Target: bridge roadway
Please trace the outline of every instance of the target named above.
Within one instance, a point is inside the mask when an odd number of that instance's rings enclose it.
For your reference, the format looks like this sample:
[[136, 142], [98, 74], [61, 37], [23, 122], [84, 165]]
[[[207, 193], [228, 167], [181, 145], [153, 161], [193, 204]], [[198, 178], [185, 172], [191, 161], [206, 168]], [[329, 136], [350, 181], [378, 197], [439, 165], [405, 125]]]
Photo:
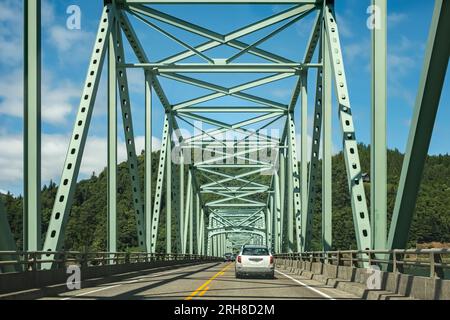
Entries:
[[69, 291], [53, 296], [42, 297], [42, 299], [72, 300], [81, 299], [97, 300], [102, 299], [176, 299], [180, 300], [205, 299], [223, 300], [230, 299], [286, 299], [310, 299], [314, 300], [327, 299], [357, 299], [357, 297], [330, 287], [325, 286], [319, 282], [283, 271], [277, 270], [275, 279], [254, 278], [236, 279], [234, 272], [234, 263], [215, 263], [196, 265], [161, 271], [153, 271], [106, 284]]

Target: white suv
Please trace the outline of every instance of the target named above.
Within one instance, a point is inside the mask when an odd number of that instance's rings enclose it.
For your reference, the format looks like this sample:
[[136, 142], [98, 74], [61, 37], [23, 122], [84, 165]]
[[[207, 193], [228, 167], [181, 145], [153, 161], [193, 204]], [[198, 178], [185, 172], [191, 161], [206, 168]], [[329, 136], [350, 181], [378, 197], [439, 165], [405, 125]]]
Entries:
[[266, 246], [254, 245], [244, 245], [236, 259], [235, 268], [235, 274], [236, 278], [241, 278], [244, 274], [251, 275], [264, 275], [269, 277], [274, 278], [274, 258]]

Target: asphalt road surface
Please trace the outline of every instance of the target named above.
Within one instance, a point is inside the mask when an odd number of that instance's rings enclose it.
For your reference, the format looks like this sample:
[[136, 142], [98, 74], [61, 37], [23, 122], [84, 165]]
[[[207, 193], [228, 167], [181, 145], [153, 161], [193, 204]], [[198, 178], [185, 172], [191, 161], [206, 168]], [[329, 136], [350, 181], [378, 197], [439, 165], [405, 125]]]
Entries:
[[72, 300], [81, 299], [170, 299], [184, 300], [199, 299], [213, 299], [218, 300], [235, 299], [315, 299], [357, 299], [352, 295], [326, 286], [316, 281], [282, 271], [276, 270], [275, 279], [255, 278], [235, 279], [234, 263], [212, 263], [183, 267], [176, 269], [146, 273], [119, 281], [92, 287], [88, 287], [62, 293], [56, 296], [46, 297], [42, 299]]

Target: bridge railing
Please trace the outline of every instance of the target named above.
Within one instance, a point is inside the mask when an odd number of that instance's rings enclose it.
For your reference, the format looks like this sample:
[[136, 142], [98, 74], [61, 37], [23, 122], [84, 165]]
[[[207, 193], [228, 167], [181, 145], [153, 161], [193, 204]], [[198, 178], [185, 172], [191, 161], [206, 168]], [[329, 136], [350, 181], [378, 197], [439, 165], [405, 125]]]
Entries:
[[360, 267], [364, 265], [377, 266], [388, 268], [393, 272], [406, 273], [413, 273], [434, 278], [447, 278], [450, 276], [445, 274], [450, 270], [450, 249], [410, 249], [408, 250], [375, 250], [359, 251], [355, 250], [333, 251], [322, 251], [284, 254], [276, 254], [274, 258], [289, 260], [313, 262], [318, 262], [340, 266]]
[[35, 251], [31, 252], [19, 251], [0, 251], [0, 272], [5, 272], [5, 267], [17, 267], [22, 271], [34, 271], [39, 270], [42, 263], [53, 263], [55, 268], [63, 268], [70, 265], [89, 266], [98, 266], [110, 264], [116, 264], [139, 263], [159, 261], [183, 261], [190, 260], [194, 261], [203, 260], [201, 261], [217, 260], [217, 257], [193, 254], [176, 254], [133, 252], [91, 252], [69, 251]]

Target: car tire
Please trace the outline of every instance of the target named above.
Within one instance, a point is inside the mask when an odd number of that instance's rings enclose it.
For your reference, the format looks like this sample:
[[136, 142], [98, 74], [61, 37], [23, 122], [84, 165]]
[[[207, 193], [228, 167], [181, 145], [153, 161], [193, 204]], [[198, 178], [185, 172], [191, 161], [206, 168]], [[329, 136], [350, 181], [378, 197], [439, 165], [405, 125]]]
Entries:
[[240, 273], [236, 272], [235, 273], [235, 277], [236, 279], [240, 279], [242, 277]]
[[275, 274], [276, 273], [273, 272], [269, 273], [269, 277], [270, 279], [274, 279], [275, 278]]

